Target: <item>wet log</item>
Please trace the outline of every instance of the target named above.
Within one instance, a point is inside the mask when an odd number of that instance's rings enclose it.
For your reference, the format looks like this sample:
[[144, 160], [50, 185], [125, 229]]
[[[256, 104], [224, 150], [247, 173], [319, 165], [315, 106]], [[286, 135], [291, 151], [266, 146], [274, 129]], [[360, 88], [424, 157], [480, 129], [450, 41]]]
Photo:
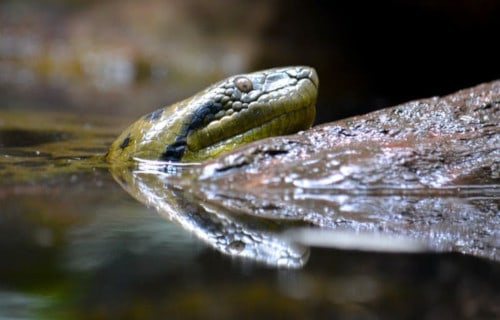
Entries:
[[413, 101], [367, 114], [317, 126], [295, 135], [265, 139], [249, 145], [192, 170], [193, 179], [182, 188], [200, 201], [219, 207], [222, 211], [274, 219], [299, 221], [329, 230], [400, 236], [420, 240], [433, 251], [456, 251], [500, 260], [500, 213], [499, 209], [500, 163], [500, 81], [494, 81], [448, 95]]
[[[500, 177], [500, 80], [460, 91], [447, 96], [418, 100], [367, 114], [321, 125], [292, 136], [271, 138], [250, 145], [206, 165], [205, 170], [224, 180], [226, 186], [234, 181], [239, 185], [245, 180], [249, 188], [262, 183], [281, 187], [285, 185], [302, 186], [329, 186], [343, 189], [374, 186], [380, 187], [409, 188], [421, 187], [434, 188], [449, 186], [499, 184]], [[265, 177], [273, 177], [272, 182]]]

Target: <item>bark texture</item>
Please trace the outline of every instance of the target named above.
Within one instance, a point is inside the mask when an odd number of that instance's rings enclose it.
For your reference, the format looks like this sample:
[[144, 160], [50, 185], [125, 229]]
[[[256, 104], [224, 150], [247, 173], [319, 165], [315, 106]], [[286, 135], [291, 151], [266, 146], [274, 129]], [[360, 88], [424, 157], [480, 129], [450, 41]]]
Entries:
[[409, 237], [420, 240], [433, 250], [462, 252], [499, 259], [500, 243], [499, 185], [500, 179], [500, 80], [457, 92], [447, 96], [417, 100], [364, 115], [321, 125], [292, 136], [271, 138], [254, 143], [191, 171], [194, 177], [184, 188], [201, 201], [215, 205], [225, 212], [240, 213], [272, 219], [300, 221], [324, 228], [352, 232], [364, 232]]

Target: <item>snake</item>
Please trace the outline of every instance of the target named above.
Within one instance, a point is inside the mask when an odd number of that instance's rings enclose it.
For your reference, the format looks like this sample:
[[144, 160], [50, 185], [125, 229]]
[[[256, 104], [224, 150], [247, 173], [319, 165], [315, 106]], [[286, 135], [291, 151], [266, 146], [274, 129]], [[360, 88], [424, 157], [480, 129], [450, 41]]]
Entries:
[[169, 106], [156, 110], [142, 117], [125, 129], [111, 145], [105, 159], [111, 163], [129, 163], [135, 160], [158, 160], [172, 162], [200, 162], [217, 157], [248, 143], [268, 137], [291, 134], [309, 128], [315, 120], [316, 103], [319, 81], [315, 69], [307, 66], [290, 66], [269, 69], [250, 73], [231, 76], [208, 87], [195, 95]]
[[[138, 160], [159, 160], [160, 166], [166, 161], [175, 165], [186, 163], [198, 163], [218, 157], [248, 143], [268, 137], [295, 133], [310, 127], [314, 121], [316, 100], [318, 89], [318, 76], [314, 68], [303, 66], [288, 66], [231, 76], [210, 86], [189, 98], [142, 116], [116, 137], [113, 125], [120, 125], [114, 118], [107, 119], [109, 126], [90, 128], [79, 123], [80, 119], [71, 115], [64, 116], [60, 114], [12, 112], [0, 110], [0, 135], [2, 139], [0, 146], [2, 155], [0, 159], [0, 186], [58, 179], [63, 175], [71, 175], [119, 167], [130, 168], [141, 164]], [[100, 123], [101, 119], [97, 116], [91, 120]]]

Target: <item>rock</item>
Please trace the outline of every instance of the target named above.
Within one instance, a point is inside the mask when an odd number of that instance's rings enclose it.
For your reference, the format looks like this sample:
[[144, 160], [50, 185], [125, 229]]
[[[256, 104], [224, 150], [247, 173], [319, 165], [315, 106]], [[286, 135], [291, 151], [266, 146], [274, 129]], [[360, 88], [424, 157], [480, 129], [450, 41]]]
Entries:
[[500, 259], [500, 215], [498, 206], [500, 174], [500, 80], [457, 92], [447, 96], [418, 100], [367, 114], [321, 125], [295, 135], [258, 141], [190, 171], [193, 178], [183, 188], [200, 201], [207, 202], [226, 211], [274, 219], [300, 221], [323, 228], [358, 233], [379, 234], [416, 239], [434, 251], [456, 251], [496, 259]]
[[[260, 184], [280, 186], [328, 186], [344, 189], [359, 187], [390, 187], [401, 188], [458, 186], [466, 184], [498, 184], [500, 177], [499, 163], [500, 155], [500, 80], [461, 91], [445, 97], [419, 100], [356, 117], [322, 125], [292, 136], [272, 138], [255, 143], [206, 165], [203, 174], [214, 173], [213, 179], [224, 179], [226, 183], [234, 180], [239, 184], [246, 180], [251, 185]], [[262, 177], [274, 176], [272, 183]]]

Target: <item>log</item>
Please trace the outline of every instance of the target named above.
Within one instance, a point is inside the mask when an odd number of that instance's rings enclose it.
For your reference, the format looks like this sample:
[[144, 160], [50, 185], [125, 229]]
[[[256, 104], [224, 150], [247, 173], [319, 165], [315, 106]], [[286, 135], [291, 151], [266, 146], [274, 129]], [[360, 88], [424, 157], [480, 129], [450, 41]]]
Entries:
[[177, 185], [199, 201], [209, 203], [224, 212], [249, 215], [267, 219], [297, 221], [337, 232], [380, 234], [419, 240], [432, 251], [455, 251], [500, 260], [499, 208], [500, 162], [500, 81], [494, 81], [448, 95], [413, 101], [367, 114], [321, 125], [295, 135], [271, 138], [256, 142], [191, 170], [189, 183]]

